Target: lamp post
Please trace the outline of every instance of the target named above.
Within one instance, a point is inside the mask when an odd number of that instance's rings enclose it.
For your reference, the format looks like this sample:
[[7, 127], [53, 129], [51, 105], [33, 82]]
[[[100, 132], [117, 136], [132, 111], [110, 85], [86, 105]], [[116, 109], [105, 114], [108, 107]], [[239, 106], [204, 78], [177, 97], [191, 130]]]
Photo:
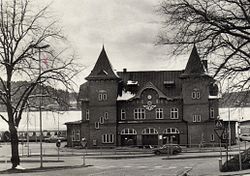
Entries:
[[[42, 128], [42, 107], [41, 109], [42, 103], [42, 91], [41, 86], [40, 84], [39, 91], [40, 96], [39, 101], [39, 111], [40, 127], [40, 166], [42, 169], [43, 165], [43, 160], [42, 145], [42, 135], [43, 137]], [[46, 44], [48, 45], [38, 46], [33, 46], [33, 48], [38, 49], [39, 59], [39, 77], [41, 74], [41, 50], [50, 47], [50, 45]]]
[[[228, 133], [229, 147], [230, 152], [231, 150], [231, 130], [230, 115], [231, 115], [230, 112], [230, 104], [228, 104]], [[229, 89], [230, 88], [229, 85], [229, 81], [231, 78], [232, 77], [228, 77], [228, 82], [227, 86], [228, 90], [228, 96], [230, 96], [229, 93], [230, 92]]]

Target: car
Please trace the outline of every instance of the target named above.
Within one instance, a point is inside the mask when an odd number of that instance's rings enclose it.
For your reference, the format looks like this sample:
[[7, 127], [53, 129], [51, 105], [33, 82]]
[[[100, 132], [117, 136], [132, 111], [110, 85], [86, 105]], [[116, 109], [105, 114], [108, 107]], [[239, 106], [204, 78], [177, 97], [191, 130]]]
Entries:
[[152, 149], [153, 153], [157, 155], [166, 154], [177, 154], [182, 152], [182, 148], [177, 144], [166, 144], [162, 146], [161, 147], [155, 148]]
[[241, 141], [250, 141], [250, 134], [243, 134], [242, 135], [241, 134], [239, 138], [240, 140]]
[[63, 141], [67, 140], [65, 138], [65, 137], [49, 136], [51, 137], [44, 138], [44, 142], [50, 143], [54, 143], [58, 141], [58, 140]]

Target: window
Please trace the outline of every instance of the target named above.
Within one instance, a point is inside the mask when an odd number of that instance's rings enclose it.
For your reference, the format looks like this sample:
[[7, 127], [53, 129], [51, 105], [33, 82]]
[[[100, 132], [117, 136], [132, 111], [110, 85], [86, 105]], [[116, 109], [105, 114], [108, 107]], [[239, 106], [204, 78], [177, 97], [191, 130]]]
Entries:
[[176, 128], [168, 128], [164, 130], [163, 133], [166, 134], [179, 134], [180, 133], [178, 129]]
[[210, 118], [214, 118], [214, 108], [212, 106], [210, 109]]
[[132, 135], [136, 135], [137, 133], [135, 129], [126, 128], [122, 130], [121, 133], [121, 134]]
[[121, 109], [121, 120], [125, 120], [126, 118], [126, 113], [124, 109]]
[[108, 97], [107, 96], [107, 91], [103, 90], [99, 90], [98, 95], [98, 100], [101, 101], [106, 101]]
[[134, 109], [134, 119], [145, 119], [145, 109], [141, 108], [138, 108]]
[[104, 124], [104, 117], [102, 115], [100, 118], [100, 124]]
[[99, 129], [100, 124], [98, 123], [100, 122], [95, 122], [95, 128], [98, 129]]
[[201, 122], [201, 115], [193, 115], [193, 122]]
[[103, 134], [102, 137], [102, 143], [114, 143], [114, 134]]
[[142, 133], [143, 134], [158, 134], [158, 131], [154, 128], [147, 128], [143, 130]]
[[108, 120], [108, 112], [105, 112], [104, 115], [104, 119], [107, 120]]
[[80, 130], [79, 129], [77, 130], [73, 129], [72, 132], [72, 141], [79, 141], [80, 139]]
[[197, 88], [193, 89], [191, 96], [192, 96], [192, 99], [200, 99], [201, 96], [200, 93], [199, 89], [195, 89]]
[[163, 119], [163, 109], [161, 108], [157, 108], [156, 111], [156, 119]]
[[215, 141], [214, 134], [211, 134], [210, 139], [210, 141]]
[[178, 109], [179, 108], [172, 108], [170, 112], [170, 119], [178, 119], [179, 118]]
[[87, 108], [86, 113], [86, 120], [89, 120], [89, 110]]

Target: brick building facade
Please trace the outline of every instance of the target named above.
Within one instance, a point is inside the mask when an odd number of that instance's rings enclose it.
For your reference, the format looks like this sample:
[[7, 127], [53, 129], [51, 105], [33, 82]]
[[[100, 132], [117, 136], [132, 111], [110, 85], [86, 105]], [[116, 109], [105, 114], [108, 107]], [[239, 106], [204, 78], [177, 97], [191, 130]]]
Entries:
[[135, 146], [158, 145], [169, 143], [177, 143], [183, 145], [218, 143], [219, 140], [214, 131], [214, 122], [218, 115], [218, 88], [213, 78], [207, 74], [207, 68], [206, 61], [201, 60], [194, 45], [185, 70], [175, 71], [142, 71], [130, 72], [125, 69], [121, 72], [115, 72], [112, 68], [111, 64], [103, 47], [99, 57], [92, 71], [86, 78], [87, 82], [80, 86], [79, 99], [81, 103], [82, 116], [82, 120], [75, 122], [70, 122], [66, 123], [67, 126], [68, 146], [78, 145], [82, 138], [86, 139], [88, 147], [103, 146], [109, 147], [134, 145]]

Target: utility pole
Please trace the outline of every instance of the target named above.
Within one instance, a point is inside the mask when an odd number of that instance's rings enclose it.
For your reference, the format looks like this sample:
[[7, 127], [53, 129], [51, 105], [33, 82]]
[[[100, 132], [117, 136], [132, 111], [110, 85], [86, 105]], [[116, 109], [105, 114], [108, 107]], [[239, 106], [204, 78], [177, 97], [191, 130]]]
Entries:
[[[43, 136], [42, 129], [42, 86], [43, 85], [39, 84], [40, 85], [39, 90], [40, 97], [39, 98], [39, 110], [40, 126], [40, 168], [44, 167], [43, 166], [43, 160], [42, 145]], [[34, 46], [34, 48], [38, 49], [39, 54], [38, 58], [39, 56], [38, 60], [39, 58], [39, 77], [41, 74], [41, 49], [44, 49], [49, 47], [51, 45], [45, 45], [43, 46]]]
[[[231, 150], [231, 129], [230, 116], [231, 116], [230, 111], [230, 104], [228, 104], [228, 134], [229, 148], [230, 152]], [[229, 85], [229, 81], [231, 78], [232, 77], [228, 77], [228, 85], [227, 85], [228, 87], [228, 96], [231, 96], [229, 94], [230, 93], [229, 89], [230, 89]], [[231, 97], [227, 97], [229, 98]]]

